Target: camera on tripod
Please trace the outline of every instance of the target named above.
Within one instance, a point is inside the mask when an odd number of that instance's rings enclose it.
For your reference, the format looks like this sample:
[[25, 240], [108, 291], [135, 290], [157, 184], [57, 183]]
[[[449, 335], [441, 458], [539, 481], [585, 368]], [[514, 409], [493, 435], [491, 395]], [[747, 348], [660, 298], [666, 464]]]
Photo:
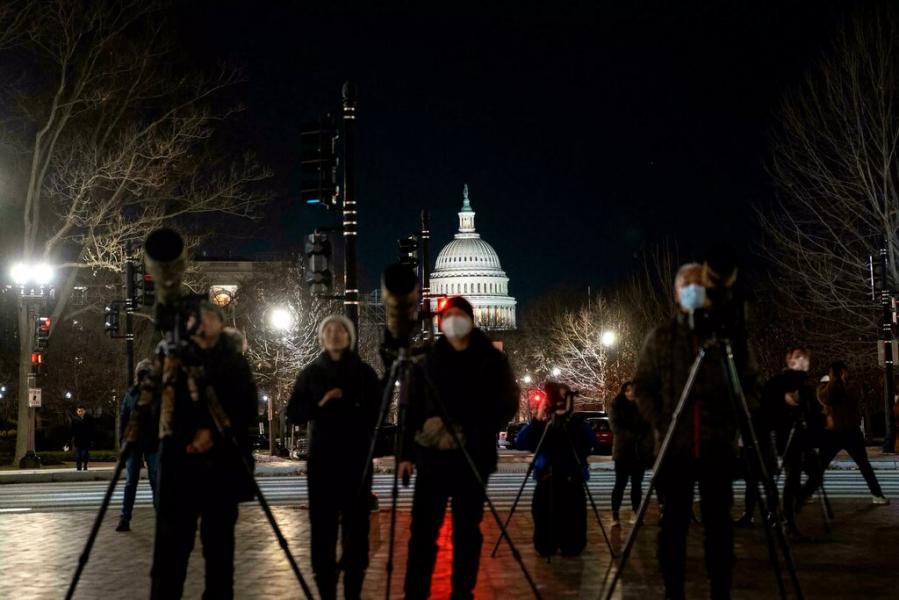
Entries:
[[557, 416], [567, 416], [573, 413], [574, 407], [574, 399], [580, 392], [571, 390], [567, 385], [552, 381], [548, 381], [544, 384], [545, 398], [545, 404], [544, 413], [547, 418], [554, 418]]
[[746, 316], [745, 299], [740, 292], [737, 283], [738, 266], [735, 255], [728, 248], [718, 248], [710, 254], [703, 267], [703, 281], [707, 301], [706, 306], [698, 309], [693, 314], [693, 330], [701, 340], [744, 340], [746, 336]]

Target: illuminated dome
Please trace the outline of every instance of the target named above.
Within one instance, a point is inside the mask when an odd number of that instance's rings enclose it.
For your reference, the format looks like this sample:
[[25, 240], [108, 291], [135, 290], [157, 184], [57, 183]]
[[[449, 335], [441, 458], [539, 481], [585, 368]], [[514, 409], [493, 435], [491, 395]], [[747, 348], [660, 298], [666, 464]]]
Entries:
[[459, 230], [454, 239], [443, 248], [436, 259], [435, 269], [431, 276], [430, 291], [432, 298], [432, 309], [436, 309], [437, 297], [462, 295], [474, 306], [476, 325], [485, 329], [514, 329], [516, 325], [515, 311], [516, 300], [508, 295], [508, 278], [502, 269], [498, 255], [490, 244], [481, 239], [475, 228], [475, 213], [471, 207], [467, 184], [463, 191], [463, 205], [459, 215]]

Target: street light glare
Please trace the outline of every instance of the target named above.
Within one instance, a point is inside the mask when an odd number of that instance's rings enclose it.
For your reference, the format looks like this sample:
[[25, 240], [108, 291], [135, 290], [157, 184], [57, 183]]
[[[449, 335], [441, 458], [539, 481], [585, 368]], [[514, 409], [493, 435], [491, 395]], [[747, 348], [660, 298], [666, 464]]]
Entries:
[[15, 263], [12, 267], [10, 272], [11, 278], [16, 285], [24, 285], [28, 283], [29, 279], [29, 269], [27, 265], [23, 263]]
[[273, 329], [281, 331], [286, 331], [292, 328], [294, 324], [294, 318], [292, 313], [286, 308], [275, 308], [270, 311], [269, 318], [269, 324]]
[[617, 334], [613, 331], [606, 331], [601, 334], [600, 342], [604, 347], [608, 348], [613, 346], [617, 343], [618, 339]]
[[525, 375], [523, 378], [523, 380], [525, 384], [529, 384], [532, 383], [532, 377], [529, 375]]
[[35, 283], [40, 286], [45, 286], [51, 283], [53, 279], [53, 269], [48, 263], [40, 263], [35, 265], [32, 277]]
[[551, 372], [551, 373], [553, 377], [557, 377], [561, 375], [561, 369], [558, 367], [554, 367]]

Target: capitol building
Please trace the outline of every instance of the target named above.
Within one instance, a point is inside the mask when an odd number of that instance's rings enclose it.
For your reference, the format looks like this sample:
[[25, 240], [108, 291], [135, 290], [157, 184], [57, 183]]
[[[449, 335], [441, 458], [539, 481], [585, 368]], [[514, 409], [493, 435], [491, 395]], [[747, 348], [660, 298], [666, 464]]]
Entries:
[[439, 296], [463, 295], [473, 306], [476, 326], [486, 330], [507, 330], [516, 328], [516, 299], [508, 295], [508, 278], [502, 268], [497, 254], [491, 245], [482, 239], [475, 229], [475, 213], [470, 204], [468, 187], [466, 183], [463, 193], [463, 205], [459, 214], [459, 229], [453, 240], [440, 251], [430, 280], [431, 308], [436, 311]]

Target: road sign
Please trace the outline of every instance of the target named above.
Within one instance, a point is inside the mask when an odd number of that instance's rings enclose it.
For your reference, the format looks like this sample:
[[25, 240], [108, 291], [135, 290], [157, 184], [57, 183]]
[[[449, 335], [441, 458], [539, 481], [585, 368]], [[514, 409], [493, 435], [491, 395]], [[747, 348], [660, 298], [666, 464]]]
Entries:
[[29, 388], [28, 393], [28, 406], [35, 408], [41, 407], [41, 402], [42, 392], [41, 388]]

